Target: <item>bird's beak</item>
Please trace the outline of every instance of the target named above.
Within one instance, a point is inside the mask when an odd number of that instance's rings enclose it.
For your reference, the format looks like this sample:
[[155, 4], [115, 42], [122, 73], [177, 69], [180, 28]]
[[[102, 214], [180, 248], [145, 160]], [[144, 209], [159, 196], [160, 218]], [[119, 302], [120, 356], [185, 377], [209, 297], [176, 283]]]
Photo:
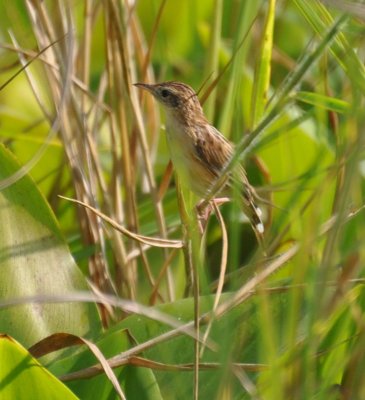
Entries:
[[153, 88], [154, 85], [143, 83], [134, 83], [133, 85], [137, 87], [148, 91], [153, 94], [154, 91]]

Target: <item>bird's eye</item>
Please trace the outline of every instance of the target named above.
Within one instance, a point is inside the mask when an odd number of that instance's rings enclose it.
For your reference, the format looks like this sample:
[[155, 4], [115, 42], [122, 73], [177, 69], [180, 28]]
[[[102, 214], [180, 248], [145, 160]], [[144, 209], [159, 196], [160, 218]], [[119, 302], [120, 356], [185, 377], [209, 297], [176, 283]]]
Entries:
[[161, 92], [161, 96], [164, 98], [168, 97], [170, 95], [170, 91], [166, 89], [163, 89]]

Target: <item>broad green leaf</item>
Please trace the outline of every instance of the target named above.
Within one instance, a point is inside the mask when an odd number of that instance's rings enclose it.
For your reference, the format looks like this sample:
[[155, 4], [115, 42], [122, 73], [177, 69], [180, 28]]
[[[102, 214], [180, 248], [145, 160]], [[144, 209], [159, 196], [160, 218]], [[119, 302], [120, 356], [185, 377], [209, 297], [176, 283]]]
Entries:
[[[213, 323], [210, 337], [218, 347], [218, 351], [214, 352], [206, 347], [201, 361], [222, 363], [223, 367], [232, 356], [234, 362], [255, 362], [256, 355], [255, 350], [257, 322], [255, 317], [247, 321], [248, 315], [255, 315], [253, 302], [248, 302], [234, 309], [226, 315]], [[118, 377], [128, 400], [151, 399], [189, 399], [193, 390], [193, 371], [160, 371], [134, 366], [119, 368], [114, 371]], [[132, 315], [104, 334], [102, 339], [95, 343], [106, 357], [112, 357], [132, 348], [137, 344], [144, 343], [165, 333], [169, 330], [165, 325], [142, 316]], [[159, 363], [176, 365], [194, 362], [194, 340], [182, 333], [174, 337], [151, 346], [145, 351], [136, 355]], [[82, 379], [66, 382], [72, 391], [82, 398], [92, 398], [93, 393], [100, 393], [99, 399], [104, 400], [116, 399], [115, 392], [106, 377], [103, 373], [90, 379]], [[86, 350], [80, 353], [59, 360], [49, 365], [50, 370], [58, 377], [70, 372], [79, 370], [97, 364], [96, 359]], [[219, 368], [203, 371], [200, 377], [201, 386], [200, 397], [206, 399], [215, 398], [224, 372]], [[194, 309], [193, 299], [190, 298], [157, 307], [158, 310], [174, 316], [181, 322], [192, 322]], [[211, 310], [214, 302], [214, 296], [205, 296], [200, 298], [201, 313]], [[233, 383], [238, 393], [242, 391], [237, 382]], [[227, 300], [231, 294], [222, 295], [221, 301]], [[276, 306], [276, 315], [280, 316], [281, 310]], [[240, 335], [236, 335], [239, 328]]]
[[[5, 299], [46, 294], [66, 295], [76, 290], [85, 290], [87, 286], [85, 280], [73, 259], [63, 239], [55, 218], [50, 208], [32, 180], [26, 176], [14, 184], [0, 192], [0, 298]], [[25, 345], [30, 345], [44, 337], [59, 331], [67, 332], [83, 336], [99, 331], [99, 318], [94, 304], [77, 304], [73, 303], [55, 304], [38, 303], [21, 305], [14, 307], [0, 309], [0, 330], [12, 336]], [[20, 167], [9, 151], [0, 145], [0, 181], [15, 173]]]
[[35, 400], [41, 399], [64, 400], [72, 400], [78, 398], [68, 388], [46, 369], [23, 348], [20, 344], [10, 337], [6, 335], [0, 335], [0, 399]]
[[[138, 399], [139, 400], [161, 400], [161, 394], [155, 377], [152, 371], [146, 368], [141, 368], [129, 366], [114, 369], [114, 372], [122, 386], [128, 400]], [[102, 338], [96, 344], [105, 357], [109, 358], [118, 354], [126, 350], [130, 347], [130, 336], [124, 326], [130, 326], [133, 333], [135, 324], [146, 328], [145, 318], [134, 316], [128, 318], [116, 328], [110, 330], [104, 334]], [[118, 398], [115, 390], [105, 374], [101, 373], [93, 378], [73, 380], [66, 383], [81, 399], [93, 399], [96, 392], [99, 400], [109, 400]], [[54, 362], [49, 365], [50, 370], [58, 376], [61, 376], [70, 372], [81, 370], [97, 363], [96, 359], [88, 349], [79, 353]]]

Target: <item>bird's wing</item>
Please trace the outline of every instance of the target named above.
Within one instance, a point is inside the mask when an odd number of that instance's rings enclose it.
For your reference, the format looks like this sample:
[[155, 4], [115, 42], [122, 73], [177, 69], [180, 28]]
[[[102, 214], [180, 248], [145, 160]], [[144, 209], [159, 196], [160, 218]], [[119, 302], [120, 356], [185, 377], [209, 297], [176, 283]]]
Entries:
[[212, 171], [212, 173], [217, 176], [232, 156], [233, 152], [233, 146], [216, 128], [208, 124], [203, 124], [196, 127], [194, 145], [196, 158]]
[[[223, 168], [233, 155], [234, 147], [217, 129], [210, 125], [206, 124], [202, 124], [196, 128], [195, 137], [195, 155], [198, 160], [205, 165], [214, 177], [218, 177]], [[262, 213], [260, 208], [255, 204], [255, 190], [249, 183], [245, 171], [240, 164], [229, 174], [228, 186], [239, 184], [242, 196], [242, 207], [244, 212], [248, 217], [259, 241], [263, 244], [263, 238], [264, 226], [261, 217]]]
[[[233, 155], [234, 149], [234, 145], [223, 136], [214, 126], [207, 124], [203, 124], [196, 127], [195, 138], [195, 155], [211, 172], [214, 176], [218, 176], [222, 169], [226, 165]], [[239, 163], [234, 169], [234, 173], [230, 174], [231, 180], [236, 181], [245, 186], [249, 186], [249, 185], [245, 171]]]

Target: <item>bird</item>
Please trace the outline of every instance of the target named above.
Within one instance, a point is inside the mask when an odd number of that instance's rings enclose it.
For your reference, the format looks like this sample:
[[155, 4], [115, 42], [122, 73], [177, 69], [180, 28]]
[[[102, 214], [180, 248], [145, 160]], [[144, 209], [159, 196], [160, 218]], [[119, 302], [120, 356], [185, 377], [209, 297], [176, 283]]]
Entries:
[[[166, 129], [167, 142], [171, 160], [180, 181], [199, 197], [205, 199], [209, 197], [212, 187], [221, 177], [221, 172], [230, 160], [234, 152], [234, 145], [208, 121], [195, 91], [187, 84], [175, 81], [169, 81], [155, 84], [135, 83], [135, 86], [148, 92], [162, 105], [166, 115], [165, 125]], [[230, 196], [233, 180], [238, 180], [242, 199], [241, 208], [248, 218], [259, 243], [263, 244], [264, 225], [262, 219], [262, 210], [256, 203], [258, 197], [254, 188], [250, 185], [244, 168], [240, 164], [235, 166], [233, 172], [220, 185], [219, 195]]]

